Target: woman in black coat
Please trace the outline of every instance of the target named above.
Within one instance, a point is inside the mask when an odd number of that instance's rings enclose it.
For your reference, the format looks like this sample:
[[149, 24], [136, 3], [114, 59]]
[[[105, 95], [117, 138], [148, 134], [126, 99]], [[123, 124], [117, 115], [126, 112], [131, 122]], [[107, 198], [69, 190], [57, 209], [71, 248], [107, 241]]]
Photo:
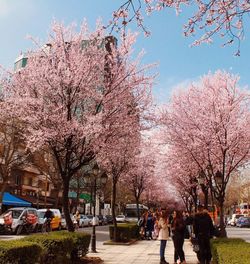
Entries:
[[175, 248], [174, 257], [174, 263], [177, 264], [178, 257], [180, 259], [181, 263], [182, 264], [186, 264], [184, 251], [183, 250], [184, 238], [185, 232], [185, 228], [186, 228], [182, 213], [183, 212], [177, 211], [175, 211], [173, 215], [172, 230], [173, 236], [174, 250]]

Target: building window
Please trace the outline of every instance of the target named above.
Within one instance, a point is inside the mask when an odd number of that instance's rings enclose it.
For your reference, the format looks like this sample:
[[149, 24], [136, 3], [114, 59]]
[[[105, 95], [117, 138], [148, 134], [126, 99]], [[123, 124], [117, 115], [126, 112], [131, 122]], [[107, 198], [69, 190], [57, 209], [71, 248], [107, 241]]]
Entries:
[[28, 178], [28, 185], [31, 186], [32, 186], [32, 178], [30, 178], [32, 177]]
[[19, 186], [20, 184], [21, 186], [21, 175], [17, 174], [15, 176], [15, 184]]

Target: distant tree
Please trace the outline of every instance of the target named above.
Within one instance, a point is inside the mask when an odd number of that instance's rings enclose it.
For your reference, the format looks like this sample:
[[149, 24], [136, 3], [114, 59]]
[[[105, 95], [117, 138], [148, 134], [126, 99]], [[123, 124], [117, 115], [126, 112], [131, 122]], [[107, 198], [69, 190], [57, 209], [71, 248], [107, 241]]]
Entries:
[[[201, 79], [199, 83], [191, 85], [188, 89], [176, 92], [171, 101], [166, 112], [163, 115], [163, 123], [167, 132], [168, 138], [165, 138], [169, 144], [176, 145], [181, 150], [185, 151], [193, 160], [206, 174], [209, 178], [210, 187], [213, 191], [214, 196], [218, 202], [220, 209], [220, 225], [222, 229], [222, 234], [226, 235], [224, 227], [224, 209], [225, 193], [228, 182], [232, 174], [249, 160], [250, 148], [250, 134], [248, 129], [250, 116], [249, 107], [249, 94], [245, 91], [240, 90], [237, 83], [238, 78], [227, 73], [218, 71], [214, 75], [209, 74]], [[185, 159], [180, 161], [185, 163]]]
[[154, 156], [152, 145], [148, 144], [147, 143], [142, 141], [141, 146], [139, 152], [135, 157], [134, 164], [130, 168], [124, 180], [128, 185], [128, 187], [132, 194], [135, 200], [137, 207], [137, 209], [138, 221], [140, 217], [139, 210], [140, 198], [145, 191], [150, 188], [153, 188], [154, 170], [155, 163]]

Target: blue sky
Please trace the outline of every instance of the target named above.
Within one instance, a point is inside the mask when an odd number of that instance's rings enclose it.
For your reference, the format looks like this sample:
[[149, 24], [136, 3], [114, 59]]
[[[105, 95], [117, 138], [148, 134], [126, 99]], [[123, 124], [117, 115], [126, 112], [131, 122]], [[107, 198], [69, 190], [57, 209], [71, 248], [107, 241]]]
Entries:
[[[145, 25], [149, 28], [152, 33], [150, 37], [145, 38], [143, 33], [140, 34], [136, 46], [136, 50], [144, 49], [146, 52], [144, 62], [149, 63], [157, 62], [159, 65], [158, 69], [159, 73], [154, 93], [157, 98], [157, 101], [161, 102], [168, 98], [169, 94], [178, 84], [185, 85], [193, 80], [197, 80], [201, 76], [209, 72], [213, 72], [219, 69], [230, 71], [232, 73], [240, 75], [241, 79], [241, 85], [246, 85], [250, 84], [249, 64], [250, 62], [250, 41], [248, 31], [245, 40], [242, 44], [240, 57], [233, 56], [236, 46], [231, 47], [221, 48], [222, 41], [216, 38], [214, 44], [190, 48], [190, 45], [194, 39], [185, 38], [182, 33], [182, 26], [188, 14], [185, 13], [177, 18], [174, 11], [168, 9], [145, 18]], [[1, 37], [0, 50], [0, 64], [6, 68], [12, 68], [15, 58], [19, 55], [21, 51], [25, 51], [31, 48], [32, 44], [30, 40], [26, 39], [27, 34], [40, 39], [45, 40], [52, 20], [54, 18], [67, 24], [73, 22], [80, 24], [85, 17], [93, 29], [97, 18], [102, 18], [105, 23], [110, 19], [114, 10], [118, 8], [122, 0], [11, 0], [0, 0], [0, 33]], [[138, 31], [137, 27], [130, 25], [133, 30]]]

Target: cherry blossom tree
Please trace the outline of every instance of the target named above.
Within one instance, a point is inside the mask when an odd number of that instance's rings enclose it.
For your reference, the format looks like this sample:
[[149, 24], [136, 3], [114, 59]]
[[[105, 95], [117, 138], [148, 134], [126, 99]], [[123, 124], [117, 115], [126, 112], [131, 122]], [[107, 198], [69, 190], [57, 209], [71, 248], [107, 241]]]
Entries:
[[179, 194], [185, 205], [187, 210], [191, 212], [193, 206], [196, 212], [198, 199], [198, 184], [197, 179], [198, 169], [199, 169], [197, 165], [187, 153], [184, 148], [180, 148], [175, 146], [176, 145], [171, 145], [168, 149], [166, 153], [164, 158], [166, 165], [165, 164], [166, 169], [165, 169], [168, 180], [173, 186]]
[[[133, 115], [128, 113], [134, 109], [131, 105], [132, 101], [128, 99], [134, 96], [140, 98], [151, 87], [152, 77], [145, 74], [149, 68], [140, 65], [140, 59], [131, 60], [131, 47], [137, 38], [132, 34], [118, 46], [112, 37], [107, 39], [102, 25], [98, 24], [96, 29], [93, 33], [89, 32], [86, 23], [83, 23], [79, 33], [75, 32], [74, 26], [65, 27], [61, 24], [54, 22], [46, 46], [42, 46], [28, 54], [28, 63], [26, 67], [12, 74], [9, 78], [2, 81], [3, 89], [8, 96], [9, 110], [14, 113], [27, 125], [26, 136], [29, 146], [33, 151], [46, 146], [55, 158], [63, 186], [63, 203], [66, 222], [70, 231], [74, 230], [72, 222], [70, 218], [68, 200], [69, 183], [73, 176], [85, 165], [96, 158], [97, 152], [116, 151], [117, 160], [123, 161], [123, 155], [117, 155], [126, 143], [122, 133], [123, 129], [132, 130], [128, 125], [134, 125], [125, 118]], [[137, 108], [141, 108], [138, 99]]]
[[136, 203], [137, 207], [137, 211], [138, 221], [140, 217], [139, 210], [140, 199], [143, 193], [150, 188], [152, 189], [154, 184], [153, 183], [154, 168], [155, 164], [154, 155], [153, 151], [152, 144], [146, 142], [142, 140], [141, 145], [139, 149], [139, 153], [135, 156], [134, 163], [130, 168], [124, 180], [128, 185], [128, 187], [131, 192], [132, 193]]
[[137, 26], [143, 30], [147, 36], [151, 33], [149, 31], [146, 27], [144, 21], [144, 16], [152, 14], [154, 12], [158, 12], [168, 8], [172, 8], [176, 10], [177, 16], [181, 13], [183, 9], [192, 9], [191, 14], [188, 20], [183, 26], [184, 36], [190, 36], [199, 35], [199, 39], [194, 42], [193, 45], [199, 45], [204, 42], [211, 43], [214, 35], [218, 35], [222, 38], [226, 38], [223, 45], [231, 44], [236, 41], [237, 45], [238, 45], [236, 55], [240, 55], [240, 45], [241, 41], [244, 37], [244, 23], [250, 11], [250, 6], [249, 2], [245, 0], [241, 1], [224, 1], [220, 0], [214, 1], [200, 1], [178, 0], [127, 0], [113, 13], [113, 20], [109, 22], [113, 29], [115, 28], [120, 29], [125, 27], [129, 22], [136, 21]]
[[118, 103], [117, 97], [114, 97], [114, 99], [118, 104], [115, 103], [116, 107], [116, 114], [121, 118], [106, 120], [106, 124], [109, 128], [109, 133], [105, 140], [101, 140], [100, 145], [100, 150], [98, 151], [97, 160], [99, 165], [100, 163], [102, 168], [112, 180], [111, 182], [112, 186], [111, 207], [114, 225], [114, 241], [118, 240], [117, 239], [117, 227], [115, 209], [117, 194], [117, 185], [120, 180], [127, 173], [129, 169], [134, 163], [134, 158], [138, 148], [138, 143], [140, 139], [139, 126], [138, 111], [133, 103], [134, 101], [134, 95], [128, 93], [126, 102], [129, 106], [128, 108]]
[[200, 82], [192, 85], [185, 90], [179, 91], [174, 94], [166, 112], [162, 115], [162, 121], [167, 132], [166, 142], [178, 147], [187, 153], [208, 178], [211, 188], [220, 208], [220, 226], [222, 230], [222, 235], [226, 235], [224, 225], [224, 204], [226, 187], [232, 173], [249, 160], [250, 135], [249, 130], [249, 96], [247, 92], [240, 89], [238, 85], [238, 78], [228, 73], [219, 71], [213, 75], [209, 74], [202, 78]]

